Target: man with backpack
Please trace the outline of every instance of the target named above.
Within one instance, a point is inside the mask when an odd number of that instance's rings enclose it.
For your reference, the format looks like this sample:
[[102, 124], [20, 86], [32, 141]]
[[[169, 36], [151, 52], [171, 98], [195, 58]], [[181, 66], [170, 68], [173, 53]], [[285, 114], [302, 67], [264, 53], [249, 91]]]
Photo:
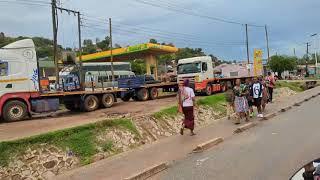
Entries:
[[262, 110], [261, 105], [261, 103], [263, 95], [263, 88], [264, 88], [262, 84], [258, 79], [257, 77], [254, 77], [254, 81], [251, 88], [251, 92], [253, 99], [254, 105], [257, 107], [258, 113], [257, 117], [263, 118]]

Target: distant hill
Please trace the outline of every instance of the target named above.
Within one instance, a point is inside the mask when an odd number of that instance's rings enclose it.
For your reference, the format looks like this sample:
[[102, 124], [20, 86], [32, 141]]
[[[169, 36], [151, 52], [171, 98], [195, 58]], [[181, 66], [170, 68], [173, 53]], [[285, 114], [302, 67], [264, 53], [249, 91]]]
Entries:
[[[36, 48], [38, 58], [43, 58], [47, 57], [51, 59], [53, 56], [53, 41], [49, 39], [41, 37], [27, 37], [23, 36], [15, 37], [7, 37], [2, 31], [0, 34], [0, 47], [3, 47], [13, 42], [24, 39], [28, 39], [30, 38], [34, 41]], [[61, 54], [62, 48], [59, 44], [58, 49], [58, 54]]]

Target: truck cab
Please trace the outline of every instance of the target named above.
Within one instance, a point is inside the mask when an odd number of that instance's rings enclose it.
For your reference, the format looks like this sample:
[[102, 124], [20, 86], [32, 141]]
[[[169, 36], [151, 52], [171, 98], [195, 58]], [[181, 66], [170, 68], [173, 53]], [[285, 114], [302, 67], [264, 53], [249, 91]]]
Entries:
[[195, 91], [201, 92], [206, 89], [207, 85], [206, 80], [209, 80], [214, 78], [213, 69], [213, 62], [211, 57], [209, 56], [204, 56], [200, 57], [197, 57], [184, 59], [180, 59], [178, 62], [177, 71], [178, 76], [177, 80], [180, 85], [185, 79], [189, 79], [190, 80], [190, 84]]
[[38, 71], [37, 58], [35, 49], [35, 45], [31, 39], [25, 39], [10, 44], [4, 47], [0, 48], [0, 111], [0, 115], [5, 119], [10, 120], [14, 120], [27, 115], [28, 112], [31, 111], [30, 98], [39, 96], [39, 82]]

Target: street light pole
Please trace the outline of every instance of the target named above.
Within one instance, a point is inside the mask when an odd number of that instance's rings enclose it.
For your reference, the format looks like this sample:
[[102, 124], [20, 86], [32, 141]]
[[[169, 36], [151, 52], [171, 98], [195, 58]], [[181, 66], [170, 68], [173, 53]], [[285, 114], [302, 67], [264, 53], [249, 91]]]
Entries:
[[318, 74], [317, 69], [318, 71], [318, 66], [317, 51], [317, 45], [316, 47], [317, 41], [316, 36], [319, 34], [317, 33], [313, 34], [312, 33], [311, 37], [315, 37], [314, 41], [315, 39], [314, 43], [315, 53], [315, 66], [316, 70], [315, 68], [315, 74], [317, 75]]

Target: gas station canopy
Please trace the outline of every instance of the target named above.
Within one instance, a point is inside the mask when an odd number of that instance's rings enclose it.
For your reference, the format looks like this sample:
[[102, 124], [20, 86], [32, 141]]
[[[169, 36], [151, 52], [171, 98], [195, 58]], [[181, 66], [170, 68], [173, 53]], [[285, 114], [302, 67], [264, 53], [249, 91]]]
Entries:
[[[148, 59], [149, 56], [153, 56], [153, 58], [158, 55], [168, 54], [172, 53], [176, 53], [178, 50], [178, 48], [164, 45], [161, 45], [149, 43], [144, 43], [146, 44], [141, 44], [127, 47], [123, 48], [113, 49], [112, 51], [113, 57], [113, 61], [125, 61], [137, 59]], [[109, 49], [108, 51], [104, 51], [92, 54], [82, 56], [82, 62], [107, 62], [111, 60], [111, 52]]]

